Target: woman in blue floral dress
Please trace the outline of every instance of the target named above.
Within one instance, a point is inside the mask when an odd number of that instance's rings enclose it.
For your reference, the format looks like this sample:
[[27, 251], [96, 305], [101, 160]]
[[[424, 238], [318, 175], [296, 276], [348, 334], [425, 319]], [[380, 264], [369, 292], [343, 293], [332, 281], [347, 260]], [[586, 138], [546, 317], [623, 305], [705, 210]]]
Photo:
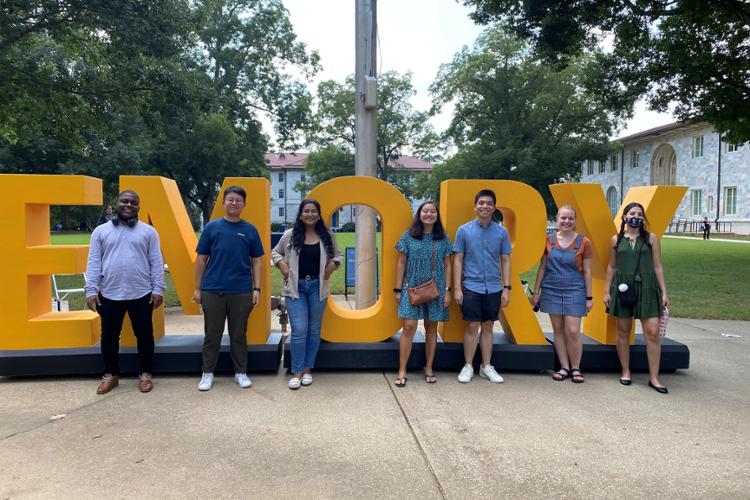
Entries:
[[[436, 382], [432, 367], [436, 351], [438, 322], [448, 320], [448, 307], [450, 303], [450, 284], [448, 280], [451, 275], [451, 263], [450, 258], [452, 245], [444, 230], [436, 203], [432, 201], [425, 201], [416, 211], [412, 225], [402, 236], [396, 246], [399, 253], [396, 275], [396, 287], [393, 291], [399, 304], [398, 313], [403, 322], [402, 332], [400, 338], [400, 364], [398, 376], [394, 383], [400, 388], [406, 385], [406, 367], [410, 355], [418, 321], [423, 318], [425, 330], [425, 380], [428, 384]], [[410, 304], [407, 291], [407, 287], [415, 287], [428, 281], [434, 279], [440, 294], [438, 298], [430, 302], [416, 306]], [[433, 270], [433, 246], [434, 248], [434, 273]]]

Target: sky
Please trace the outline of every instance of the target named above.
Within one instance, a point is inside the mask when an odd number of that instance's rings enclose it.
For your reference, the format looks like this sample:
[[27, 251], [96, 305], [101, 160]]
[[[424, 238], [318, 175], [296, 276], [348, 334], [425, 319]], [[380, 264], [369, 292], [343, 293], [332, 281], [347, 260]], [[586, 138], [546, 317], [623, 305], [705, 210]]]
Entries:
[[[425, 111], [430, 107], [431, 99], [428, 88], [436, 76], [440, 65], [451, 61], [454, 55], [465, 46], [471, 46], [482, 30], [467, 17], [471, 10], [454, 0], [378, 0], [377, 22], [379, 39], [378, 62], [378, 73], [394, 70], [401, 74], [412, 71], [412, 83], [418, 93], [411, 101], [415, 109]], [[321, 57], [322, 70], [308, 83], [313, 94], [320, 81], [332, 79], [341, 82], [349, 75], [354, 73], [355, 55], [354, 37], [356, 0], [283, 0], [299, 40], [305, 43], [309, 50], [317, 50]], [[620, 137], [676, 121], [670, 114], [649, 112], [643, 102], [636, 106], [634, 117], [612, 137]], [[437, 131], [442, 131], [449, 125], [451, 108], [446, 107], [441, 114], [430, 120]]]

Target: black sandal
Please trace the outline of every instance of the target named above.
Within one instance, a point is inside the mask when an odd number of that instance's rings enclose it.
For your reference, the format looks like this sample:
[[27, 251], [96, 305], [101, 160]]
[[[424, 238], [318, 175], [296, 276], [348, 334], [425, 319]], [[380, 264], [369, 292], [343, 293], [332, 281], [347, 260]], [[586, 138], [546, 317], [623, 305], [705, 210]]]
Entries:
[[571, 372], [571, 379], [573, 383], [584, 383], [585, 379], [582, 374], [579, 368], [572, 368], [570, 374]]
[[394, 381], [394, 385], [397, 387], [403, 387], [406, 385], [407, 381], [407, 377], [399, 377]]
[[434, 374], [425, 374], [425, 382], [429, 384], [434, 384], [438, 381], [437, 380]]
[[553, 381], [563, 381], [568, 378], [570, 377], [571, 373], [568, 369], [562, 368], [561, 369], [554, 373], [552, 377]]

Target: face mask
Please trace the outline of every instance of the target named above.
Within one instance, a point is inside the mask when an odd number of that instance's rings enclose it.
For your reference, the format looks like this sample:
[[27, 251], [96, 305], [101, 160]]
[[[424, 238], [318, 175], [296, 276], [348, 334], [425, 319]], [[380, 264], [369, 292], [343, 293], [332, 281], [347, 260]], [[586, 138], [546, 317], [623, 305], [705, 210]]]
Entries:
[[626, 219], [626, 223], [631, 227], [634, 228], [638, 228], [643, 224], [643, 220], [639, 217], [631, 217]]

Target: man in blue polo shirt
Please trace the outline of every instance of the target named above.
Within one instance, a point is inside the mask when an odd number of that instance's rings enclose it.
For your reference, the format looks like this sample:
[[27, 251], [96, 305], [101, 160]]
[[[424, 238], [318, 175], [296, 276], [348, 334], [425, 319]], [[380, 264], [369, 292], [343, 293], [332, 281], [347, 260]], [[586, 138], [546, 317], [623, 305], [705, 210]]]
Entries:
[[247, 341], [246, 334], [248, 317], [260, 296], [261, 257], [264, 253], [258, 230], [240, 217], [246, 203], [246, 191], [238, 186], [230, 186], [224, 190], [223, 197], [224, 217], [210, 222], [204, 228], [196, 250], [198, 254], [196, 263], [194, 301], [203, 306], [205, 334], [202, 352], [203, 364], [199, 390], [206, 391], [212, 388], [214, 377], [213, 373], [218, 361], [225, 321], [227, 322], [230, 339], [230, 351], [235, 373], [234, 379], [243, 389], [253, 385], [247, 374]]
[[503, 227], [492, 220], [495, 209], [496, 200], [495, 193], [490, 190], [481, 190], [475, 196], [474, 203], [475, 219], [459, 227], [453, 248], [454, 254], [454, 283], [458, 285], [454, 293], [455, 300], [461, 307], [463, 318], [467, 323], [465, 331], [464, 344], [465, 365], [458, 376], [459, 382], [467, 383], [472, 380], [474, 373], [472, 362], [477, 348], [477, 334], [481, 325], [480, 345], [481, 359], [480, 376], [496, 383], [503, 383], [503, 378], [490, 363], [493, 345], [493, 324], [498, 318], [501, 307], [505, 307], [509, 304], [510, 280], [510, 260], [511, 246], [507, 231]]

